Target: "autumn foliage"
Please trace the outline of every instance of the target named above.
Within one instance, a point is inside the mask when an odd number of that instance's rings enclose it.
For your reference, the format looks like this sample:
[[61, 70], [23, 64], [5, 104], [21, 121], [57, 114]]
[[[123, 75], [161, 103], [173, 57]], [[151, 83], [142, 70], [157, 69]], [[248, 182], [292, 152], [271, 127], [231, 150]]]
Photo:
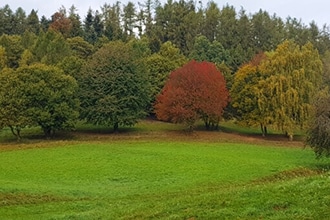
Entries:
[[157, 98], [155, 106], [155, 112], [158, 119], [178, 123], [186, 123], [191, 129], [196, 121], [196, 120], [201, 119], [204, 121], [206, 128], [217, 127], [224, 110], [228, 102], [229, 94], [226, 88], [226, 83], [223, 76], [213, 63], [207, 62], [190, 61], [190, 62], [178, 69], [172, 72], [161, 93]]
[[52, 16], [52, 23], [51, 23], [49, 28], [56, 31], [60, 32], [64, 37], [68, 37], [71, 29], [72, 28], [72, 24], [70, 19], [66, 17], [65, 13], [57, 12], [53, 15]]

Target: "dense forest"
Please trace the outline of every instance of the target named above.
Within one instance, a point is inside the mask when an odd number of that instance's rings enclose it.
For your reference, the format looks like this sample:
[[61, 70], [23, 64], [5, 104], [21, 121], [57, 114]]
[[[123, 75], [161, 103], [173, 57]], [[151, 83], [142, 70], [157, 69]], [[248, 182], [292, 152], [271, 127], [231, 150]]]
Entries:
[[269, 51], [273, 50], [286, 39], [290, 39], [301, 46], [310, 42], [316, 47], [321, 55], [330, 49], [329, 26], [318, 27], [313, 21], [307, 25], [295, 18], [290, 17], [285, 20], [262, 10], [254, 14], [247, 14], [243, 8], [238, 10], [229, 5], [219, 6], [211, 1], [204, 8], [202, 4], [195, 5], [195, 1], [174, 1], [170, 0], [163, 4], [158, 1], [147, 0], [144, 4], [135, 4], [129, 1], [125, 6], [118, 2], [114, 4], [105, 4], [97, 10], [90, 9], [84, 18], [80, 17], [74, 5], [67, 9], [62, 7], [49, 18], [43, 16], [39, 17], [37, 11], [33, 10], [28, 14], [20, 7], [13, 11], [8, 4], [0, 9], [0, 35], [18, 35], [22, 39], [23, 49], [33, 45], [35, 38], [40, 38], [43, 33], [52, 30], [60, 33], [65, 40], [73, 45], [72, 38], [81, 37], [88, 43], [94, 46], [92, 52], [108, 41], [121, 40], [126, 43], [132, 40], [146, 40], [151, 53], [159, 53], [162, 43], [171, 42], [186, 58], [194, 58], [209, 48], [200, 48], [207, 45], [214, 51], [207, 51], [207, 57], [202, 57], [213, 62], [223, 62], [230, 67], [232, 71], [236, 71], [241, 64], [247, 62], [257, 53], [261, 51]]
[[285, 20], [262, 10], [254, 14], [248, 14], [243, 8], [237, 9], [229, 5], [220, 6], [211, 0], [204, 6], [201, 2], [179, 0], [163, 2], [147, 0], [142, 4], [129, 2], [124, 5], [119, 2], [112, 4], [105, 4], [97, 10], [89, 9], [82, 19], [73, 4], [68, 10], [63, 6], [49, 18], [39, 15], [36, 10], [26, 13], [21, 7], [13, 11], [8, 4], [0, 9], [0, 72], [1, 93], [0, 127], [9, 126], [17, 138], [21, 129], [27, 126], [39, 125], [49, 137], [55, 130], [73, 127], [78, 118], [97, 124], [112, 125], [116, 131], [120, 125], [134, 125], [138, 119], [154, 112], [154, 103], [162, 90], [171, 72], [193, 60], [213, 63], [225, 78], [227, 88], [230, 93], [229, 104], [225, 110], [224, 117], [233, 117], [250, 125], [260, 124], [263, 134], [267, 134], [267, 126], [273, 125], [292, 136], [293, 127], [298, 125], [304, 127], [312, 113], [311, 109], [316, 93], [327, 97], [328, 92], [326, 86], [330, 79], [330, 32], [328, 26], [318, 27], [314, 21], [304, 25], [299, 19], [289, 17]]

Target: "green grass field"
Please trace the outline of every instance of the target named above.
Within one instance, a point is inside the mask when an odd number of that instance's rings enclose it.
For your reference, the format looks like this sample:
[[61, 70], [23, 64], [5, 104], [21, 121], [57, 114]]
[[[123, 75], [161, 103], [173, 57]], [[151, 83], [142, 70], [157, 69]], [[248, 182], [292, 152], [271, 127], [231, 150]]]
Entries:
[[4, 132], [0, 138], [5, 140], [0, 146], [0, 219], [330, 219], [330, 185], [329, 160], [316, 160], [312, 151], [308, 148], [304, 149], [299, 141], [293, 144], [286, 141], [262, 140], [256, 137], [244, 136], [222, 132], [208, 132], [198, 131], [191, 134], [181, 131], [179, 126], [168, 124], [143, 122], [136, 127], [118, 134], [108, 134], [105, 129], [92, 129], [85, 127], [61, 140], [24, 139], [21, 144], [10, 140]]

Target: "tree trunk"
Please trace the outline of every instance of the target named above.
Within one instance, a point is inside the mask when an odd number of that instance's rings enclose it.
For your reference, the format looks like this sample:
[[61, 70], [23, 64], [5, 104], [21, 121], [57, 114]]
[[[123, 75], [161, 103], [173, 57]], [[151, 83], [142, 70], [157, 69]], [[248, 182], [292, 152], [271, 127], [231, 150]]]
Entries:
[[264, 125], [261, 123], [260, 124], [260, 128], [262, 132], [262, 136], [265, 137], [266, 135], [266, 133]]
[[115, 124], [114, 122], [113, 129], [114, 133], [118, 133], [118, 131], [119, 125], [117, 121]]
[[206, 121], [204, 121], [206, 130], [209, 130], [210, 129], [210, 125], [208, 121], [204, 120]]
[[293, 133], [286, 131], [285, 134], [289, 139], [291, 141], [293, 141]]
[[14, 128], [13, 126], [9, 126], [13, 135], [17, 138], [17, 141], [20, 141], [21, 139], [20, 130], [21, 130], [19, 126], [18, 128], [18, 126]]
[[51, 137], [51, 135], [52, 129], [48, 127], [44, 127], [43, 129], [45, 137], [48, 139], [52, 138]]
[[209, 121], [208, 117], [202, 117], [203, 121], [204, 121], [205, 129], [208, 130], [210, 129], [210, 119]]
[[194, 121], [188, 121], [187, 126], [188, 126], [188, 130], [189, 132], [193, 132], [194, 128]]
[[218, 121], [215, 125], [215, 130], [219, 130], [219, 123]]

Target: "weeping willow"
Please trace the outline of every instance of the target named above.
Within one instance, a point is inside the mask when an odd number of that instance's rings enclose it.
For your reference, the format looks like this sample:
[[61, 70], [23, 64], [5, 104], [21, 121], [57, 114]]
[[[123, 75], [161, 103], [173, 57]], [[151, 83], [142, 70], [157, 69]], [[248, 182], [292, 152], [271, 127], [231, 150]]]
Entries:
[[322, 77], [322, 62], [316, 49], [309, 43], [301, 47], [291, 41], [285, 41], [268, 57], [267, 61], [263, 62], [260, 69], [266, 77], [258, 83], [258, 107], [261, 113], [261, 117], [266, 118], [271, 122], [274, 127], [286, 133], [292, 139], [294, 134], [294, 130], [298, 126], [302, 128], [306, 126], [311, 113], [313, 98], [319, 89]]

